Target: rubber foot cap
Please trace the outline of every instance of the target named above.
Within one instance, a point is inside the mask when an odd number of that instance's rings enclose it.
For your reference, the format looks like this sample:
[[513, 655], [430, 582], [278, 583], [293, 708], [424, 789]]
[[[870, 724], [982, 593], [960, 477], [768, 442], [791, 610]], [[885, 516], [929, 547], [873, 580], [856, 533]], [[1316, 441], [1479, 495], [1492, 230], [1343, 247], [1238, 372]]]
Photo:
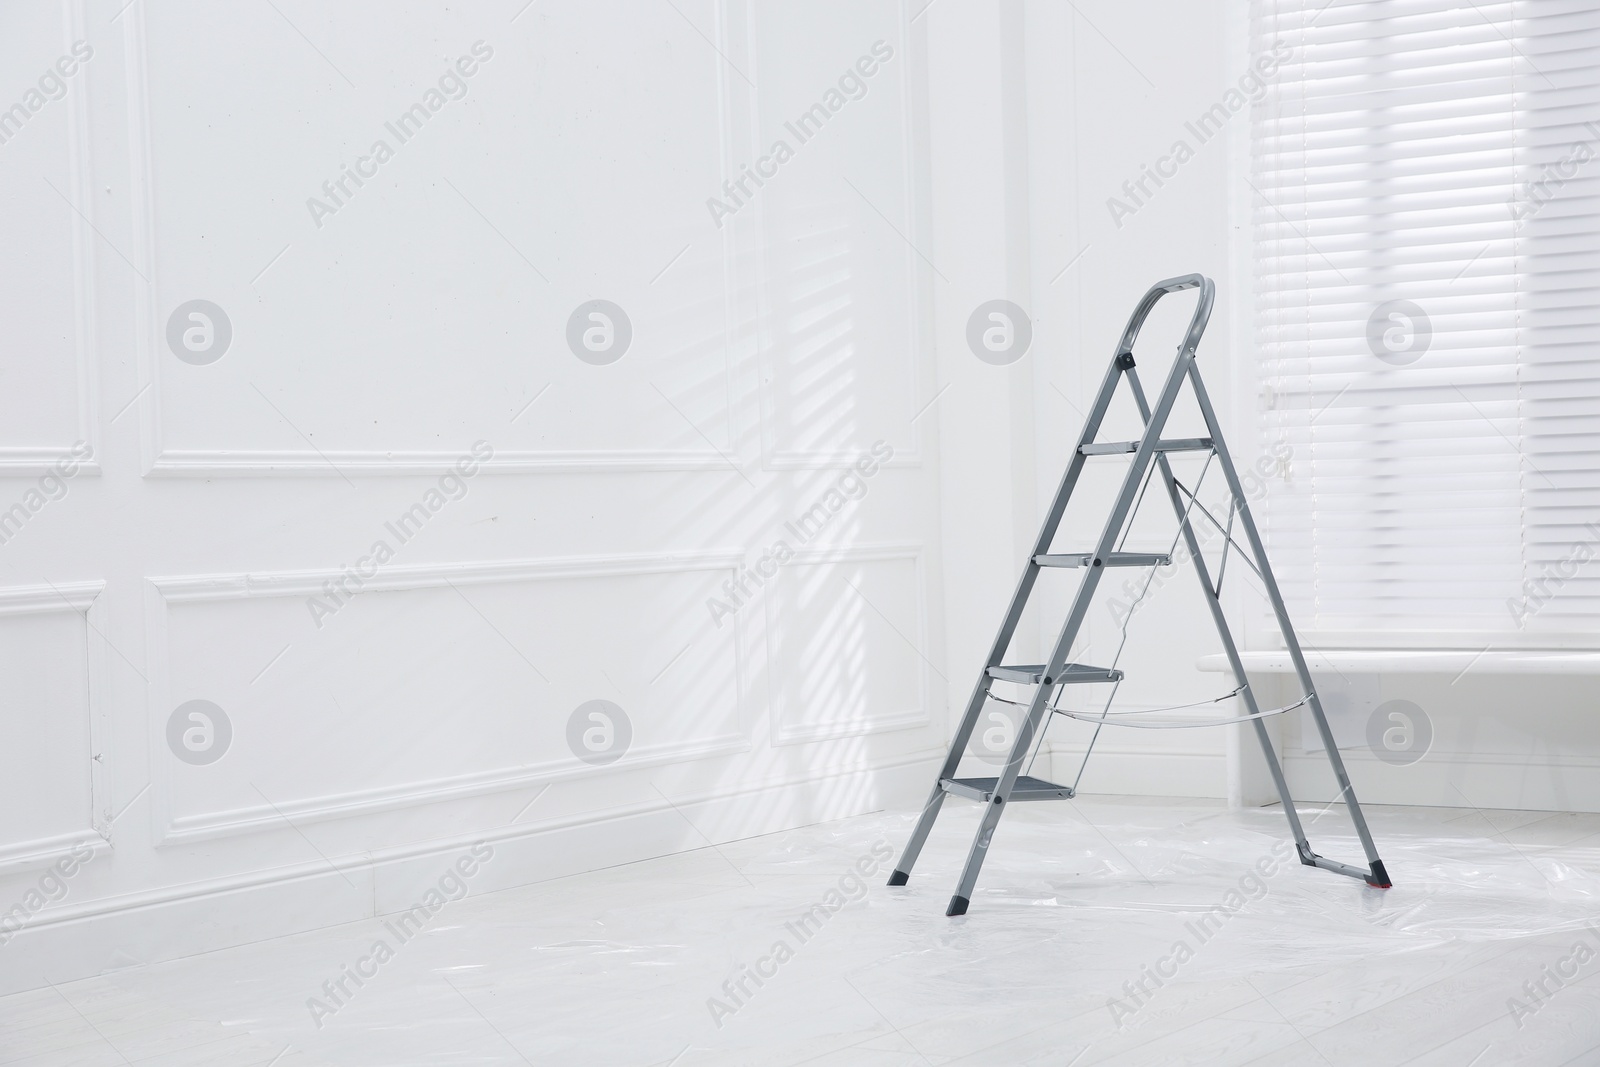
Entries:
[[903, 886], [907, 884], [909, 876], [906, 872], [894, 870], [891, 875], [887, 883], [890, 886]]
[[969, 899], [965, 897], [957, 895], [952, 897], [947, 912], [947, 916], [958, 916], [966, 913], [969, 905]]
[[1374, 887], [1386, 889], [1392, 887], [1392, 883], [1381, 860], [1371, 863], [1371, 874], [1366, 880], [1367, 884]]

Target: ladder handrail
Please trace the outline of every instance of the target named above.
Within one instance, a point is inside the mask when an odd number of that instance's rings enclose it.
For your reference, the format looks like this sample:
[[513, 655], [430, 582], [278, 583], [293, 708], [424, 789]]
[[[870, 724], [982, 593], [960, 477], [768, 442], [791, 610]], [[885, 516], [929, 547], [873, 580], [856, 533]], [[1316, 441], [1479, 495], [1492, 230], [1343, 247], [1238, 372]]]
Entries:
[[1190, 274], [1163, 280], [1152, 286], [1137, 305], [1122, 334], [1117, 350], [1118, 356], [1130, 355], [1148, 315], [1161, 298], [1171, 293], [1193, 288], [1201, 290], [1181, 347], [1193, 354], [1207, 325], [1214, 302], [1215, 286], [1211, 279], [1199, 274]]

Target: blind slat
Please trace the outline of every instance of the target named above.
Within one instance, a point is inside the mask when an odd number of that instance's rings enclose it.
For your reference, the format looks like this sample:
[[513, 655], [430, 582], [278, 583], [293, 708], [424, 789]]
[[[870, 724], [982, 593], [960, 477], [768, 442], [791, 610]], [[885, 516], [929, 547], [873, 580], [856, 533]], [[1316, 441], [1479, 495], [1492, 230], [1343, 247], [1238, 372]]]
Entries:
[[[1252, 0], [1252, 51], [1285, 56], [1265, 94], [1252, 104], [1250, 156], [1259, 425], [1264, 450], [1282, 458], [1258, 509], [1292, 617], [1309, 630], [1489, 635], [1521, 632], [1600, 637], [1600, 565], [1572, 564], [1600, 553], [1600, 0], [1378, 0], [1327, 5], [1326, 0]], [[1547, 577], [1556, 567], [1570, 571], [1551, 595]]]

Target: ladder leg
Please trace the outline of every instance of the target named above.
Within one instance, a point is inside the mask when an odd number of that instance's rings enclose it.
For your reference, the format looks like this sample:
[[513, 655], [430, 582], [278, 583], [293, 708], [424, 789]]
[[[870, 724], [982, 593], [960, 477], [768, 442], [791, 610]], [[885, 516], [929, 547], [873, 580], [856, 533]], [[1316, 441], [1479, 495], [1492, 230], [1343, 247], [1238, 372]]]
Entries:
[[[1158, 457], [1158, 466], [1177, 516], [1186, 548], [1189, 553], [1221, 643], [1232, 670], [1248, 715], [1260, 715], [1260, 708], [1249, 682], [1223, 608], [1210, 579], [1209, 570], [1165, 455]], [[1309, 851], [1309, 845], [1288, 787], [1287, 782], [1264, 722], [1258, 718], [1253, 724], [1275, 786], [1279, 795], [1299, 852], [1302, 856]]]
[[[1154, 448], [1182, 385], [1188, 360], [1192, 360], [1192, 349], [1183, 353], [1173, 367], [1152, 414], [1148, 406], [1141, 409], [1149, 424], [1124, 475], [1122, 486], [1106, 520], [1094, 551], [1095, 565], [1086, 569], [1029, 708], [1028, 714], [1015, 740], [1011, 757], [982, 818], [955, 894], [950, 903], [947, 915], [962, 915], [966, 910], [994, 831], [1037, 733], [1048, 713], [1048, 701], [1055, 688], [1051, 678], [1058, 678], [1078, 637], [1104, 570], [1098, 562], [1111, 556], [1113, 547], [1134, 503], [1147, 466], [1154, 457], [1165, 457]], [[1119, 371], [1135, 382], [1133, 360], [1125, 342], [1107, 375], [1101, 403], [1108, 399]], [[1082, 445], [1091, 439], [1086, 431], [1075, 454], [1074, 470], [1082, 456]], [[1105, 407], [1097, 406], [1092, 422], [1096, 430]], [[1049, 551], [1049, 539], [1042, 535], [1037, 552]], [[1054, 521], [1047, 527], [1050, 538], [1054, 536]]]
[[[1264, 722], [1258, 718], [1253, 725], [1276, 788], [1299, 853], [1303, 858], [1309, 851], [1310, 846], [1302, 825], [1279, 760]], [[1249, 702], [1249, 714], [1260, 714], [1252, 696]]]
[[986, 674], [979, 680], [952, 741], [944, 763], [936, 778], [929, 798], [921, 812], [917, 823], [887, 883], [892, 886], [905, 885], [938, 815], [946, 795], [942, 786], [942, 780], [956, 776], [962, 756], [969, 742], [988, 697], [992, 681]]
[[972, 844], [957, 888], [947, 908], [946, 916], [958, 916], [967, 912], [972, 894], [994, 831], [998, 824], [1004, 805], [1004, 798], [996, 794], [986, 806]]
[[996, 636], [928, 801], [888, 881], [889, 885], [905, 885], [942, 805], [945, 796], [941, 782], [957, 774], [959, 763], [987, 699], [992, 681], [987, 672], [989, 667], [1001, 665], [1039, 573], [1034, 557], [1049, 551], [1064, 512], [1074, 492], [1085, 463], [1082, 446], [1093, 441], [1110, 406], [1123, 369], [1121, 361], [1114, 359], [1108, 367], [1070, 462], [1062, 478]]
[[940, 782], [936, 781], [930, 796], [923, 809], [907, 843], [887, 882], [891, 886], [902, 886], [907, 884], [910, 873], [931, 830], [946, 795]]
[[958, 916], [966, 913], [993, 834], [1003, 813], [1023, 763], [1031, 750], [1033, 740], [1048, 710], [1049, 698], [1055, 687], [1046, 681], [1038, 686], [1029, 707], [1028, 713], [1017, 733], [1007, 765], [997, 780], [994, 793], [985, 807], [956, 890], [947, 908], [946, 916]]
[[[1369, 864], [1368, 883], [1380, 888], [1389, 888], [1392, 884], [1376, 848], [1342, 759], [1321, 706], [1319, 696], [1311, 689], [1309, 671], [1301, 657], [1297, 656], [1297, 673], [1310, 695], [1308, 704], [1322, 740], [1348, 812], [1355, 827]], [[1310, 853], [1309, 848], [1301, 860], [1311, 865], [1337, 870], [1343, 867]]]
[[[1180, 532], [1194, 568], [1220, 640], [1234, 674], [1247, 714], [1257, 717], [1260, 709], [1247, 677], [1224, 610], [1209, 575], [1209, 569], [1165, 454], [1158, 454], [1155, 461], [1180, 525]], [[1310, 849], [1282, 769], [1264, 722], [1258, 718], [1253, 724], [1275, 786], [1280, 798], [1299, 852], [1303, 857]], [[1150, 411], [1136, 372], [1130, 369], [1128, 380], [1141, 414], [1147, 421], [1150, 417]]]
[[1388, 888], [1391, 881], [1379, 856], [1327, 720], [1286, 607], [1267, 558], [1266, 551], [1250, 510], [1248, 501], [1221, 436], [1217, 418], [1197, 369], [1191, 366], [1189, 372], [1196, 400], [1214, 440], [1217, 453], [1236, 504], [1239, 523], [1260, 569], [1263, 584], [1307, 703], [1322, 740], [1343, 799], [1369, 864], [1368, 872], [1316, 856], [1308, 847], [1302, 850], [1302, 863], [1361, 878], [1376, 887]]
[[[1106, 520], [1093, 555], [1097, 564], [1086, 569], [1028, 710], [1028, 714], [1015, 740], [1011, 756], [983, 815], [955, 894], [946, 914], [959, 915], [966, 911], [989, 844], [1034, 739], [1048, 713], [1048, 701], [1063, 670], [1081, 629], [1105, 569], [1098, 562], [1111, 556], [1114, 545], [1134, 503], [1147, 466], [1154, 457], [1165, 458], [1154, 446], [1182, 386], [1187, 361], [1193, 358], [1190, 350], [1176, 361], [1152, 413], [1143, 409], [1148, 424], [1140, 444], [1124, 475], [1122, 486]], [[1108, 393], [1120, 368], [1131, 383], [1136, 382], [1131, 354], [1119, 353], [1107, 377]], [[1048, 551], [1049, 541], [1041, 537], [1039, 552]], [[1054, 532], [1054, 523], [1048, 528], [1051, 538]], [[1076, 454], [1081, 458], [1082, 442]]]
[[[1160, 459], [1161, 472], [1181, 524], [1185, 541], [1221, 641], [1240, 690], [1247, 714], [1259, 717], [1261, 710], [1249, 682], [1223, 608], [1210, 579], [1209, 570], [1191, 523], [1186, 521], [1185, 511], [1168, 463], [1163, 455]], [[1297, 851], [1303, 858], [1311, 850], [1279, 760], [1264, 721], [1258, 718], [1253, 723], [1257, 737], [1296, 844]]]

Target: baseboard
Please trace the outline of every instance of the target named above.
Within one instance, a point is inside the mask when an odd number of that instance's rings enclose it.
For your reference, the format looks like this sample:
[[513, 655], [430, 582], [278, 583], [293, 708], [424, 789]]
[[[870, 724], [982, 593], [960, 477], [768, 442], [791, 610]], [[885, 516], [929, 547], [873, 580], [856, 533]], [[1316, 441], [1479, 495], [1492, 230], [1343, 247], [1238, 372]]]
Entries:
[[[1588, 760], [1566, 766], [1560, 758], [1481, 754], [1431, 754], [1416, 763], [1402, 766], [1388, 764], [1363, 751], [1343, 751], [1343, 757], [1356, 795], [1365, 804], [1408, 805], [1523, 810], [1600, 812], [1600, 776]], [[1291, 791], [1297, 801], [1326, 802], [1337, 796], [1338, 788], [1324, 754], [1289, 755], [1284, 764]]]
[[478, 842], [488, 842], [494, 855], [473, 870], [468, 890], [473, 896], [612, 866], [887, 808], [912, 808], [921, 803], [944, 752], [922, 751], [854, 769], [638, 805], [594, 815], [537, 823], [339, 860], [336, 870], [327, 864], [308, 865], [48, 909], [0, 947], [0, 995], [58, 984], [134, 965], [155, 963], [399, 912], [414, 906]]

